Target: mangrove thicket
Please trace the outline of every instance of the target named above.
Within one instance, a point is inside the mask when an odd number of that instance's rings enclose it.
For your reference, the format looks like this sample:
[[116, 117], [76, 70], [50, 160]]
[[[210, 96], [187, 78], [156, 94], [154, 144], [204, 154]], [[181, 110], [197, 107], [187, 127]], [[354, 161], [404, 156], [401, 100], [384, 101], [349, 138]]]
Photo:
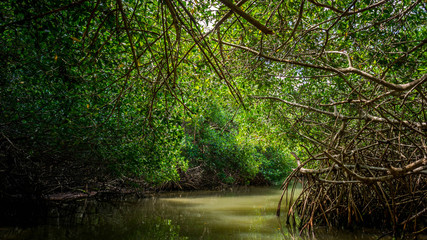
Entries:
[[192, 189], [232, 185], [261, 184], [283, 183], [284, 193], [302, 182], [302, 195], [284, 194], [282, 200], [290, 205], [284, 211], [286, 219], [301, 231], [313, 230], [316, 225], [341, 226], [384, 226], [396, 237], [403, 236], [415, 237], [427, 230], [427, 144], [426, 46], [427, 40], [426, 2], [419, 0], [297, 0], [255, 1], [210, 0], [204, 1], [168, 0], [157, 1], [135, 0], [77, 1], [9, 0], [0, 3], [0, 55], [0, 198], [42, 198], [60, 192], [120, 191], [123, 187]]

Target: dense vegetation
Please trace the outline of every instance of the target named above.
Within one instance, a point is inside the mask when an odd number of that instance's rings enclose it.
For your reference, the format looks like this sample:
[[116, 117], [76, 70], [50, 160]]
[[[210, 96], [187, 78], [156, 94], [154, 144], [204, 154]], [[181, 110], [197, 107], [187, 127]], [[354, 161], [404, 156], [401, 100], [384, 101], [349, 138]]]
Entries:
[[[426, 3], [420, 0], [344, 1], [291, 0], [287, 1], [171, 1], [114, 0], [104, 1], [63, 1], [26, 0], [1, 2], [1, 38], [0, 147], [1, 151], [0, 180], [5, 183], [0, 193], [4, 196], [14, 193], [46, 194], [52, 191], [82, 189], [82, 183], [105, 183], [104, 188], [128, 181], [147, 186], [170, 184], [180, 187], [211, 186], [215, 183], [234, 184], [280, 181], [294, 167], [293, 162], [302, 161], [283, 184], [286, 190], [295, 179], [305, 181], [303, 192], [288, 213], [288, 218], [296, 215], [301, 229], [313, 228], [314, 222], [329, 225], [383, 223], [395, 234], [406, 231], [418, 234], [426, 231], [427, 199], [426, 173], [427, 165], [426, 131], [427, 127], [426, 68]], [[289, 158], [291, 150], [295, 160]]]
[[1, 85], [1, 164], [2, 196], [13, 194], [34, 194], [38, 196], [58, 191], [67, 191], [95, 187], [99, 188], [99, 183], [122, 181], [132, 181], [147, 187], [179, 181], [179, 172], [197, 168], [196, 175], [203, 175], [194, 186], [192, 179], [186, 186], [194, 188], [224, 184], [275, 183], [282, 181], [291, 168], [286, 150], [277, 146], [280, 141], [260, 142], [265, 141], [255, 129], [256, 119], [246, 120], [245, 115], [257, 117], [257, 113], [242, 109], [230, 95], [228, 90], [210, 70], [208, 61], [190, 39], [193, 30], [177, 27], [165, 5], [151, 2], [133, 2], [121, 3], [121, 1], [97, 2], [8, 1], [1, 3], [2, 14], [1, 39], [2, 44]]

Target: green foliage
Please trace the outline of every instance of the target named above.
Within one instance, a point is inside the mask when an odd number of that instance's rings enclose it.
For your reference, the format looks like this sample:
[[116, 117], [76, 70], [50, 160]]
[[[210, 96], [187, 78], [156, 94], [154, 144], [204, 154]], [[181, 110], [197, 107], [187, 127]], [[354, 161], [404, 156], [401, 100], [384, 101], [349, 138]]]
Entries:
[[248, 130], [241, 128], [246, 125], [233, 119], [234, 114], [229, 112], [218, 104], [212, 103], [205, 108], [204, 116], [206, 116], [187, 126], [187, 136], [186, 147], [183, 152], [185, 157], [189, 160], [192, 166], [201, 166], [208, 171], [218, 176], [221, 181], [226, 184], [230, 184], [241, 183], [245, 184], [253, 180], [258, 173], [266, 180], [271, 183], [277, 183], [283, 180], [286, 175], [290, 173], [290, 167], [287, 156], [283, 151], [275, 147], [269, 146], [265, 149], [259, 144], [239, 136], [239, 133]]
[[159, 184], [167, 181], [178, 180], [179, 177], [177, 169], [187, 170], [187, 163], [181, 154], [181, 150], [183, 138], [183, 133], [180, 128], [173, 125], [166, 129], [165, 126], [160, 125], [145, 133], [138, 133], [146, 135], [143, 139], [140, 135], [128, 136], [120, 141], [113, 140], [108, 144], [103, 143], [100, 151], [104, 159], [110, 159], [111, 163], [111, 168], [119, 174], [132, 175], [130, 176], [143, 177], [148, 183]]
[[230, 123], [226, 113], [219, 105], [210, 104], [206, 109], [206, 117], [197, 120], [187, 128], [192, 131], [189, 135], [194, 135], [188, 137], [186, 149], [183, 152], [189, 160], [191, 165], [201, 165], [210, 172], [216, 175], [225, 183], [233, 183], [240, 180], [244, 181], [253, 177], [258, 171], [258, 163], [251, 153], [251, 148], [238, 142], [236, 138], [238, 127], [235, 122]]
[[[420, 168], [412, 169], [427, 155], [425, 147], [426, 113], [426, 9], [425, 2], [413, 0], [375, 1], [331, 0], [249, 1], [239, 6], [244, 12], [257, 20], [259, 24], [236, 12], [226, 15], [231, 10], [219, 1], [166, 1], [130, 0], [82, 1], [15, 0], [0, 2], [0, 41], [2, 45], [0, 56], [0, 182], [11, 189], [25, 189], [25, 183], [15, 188], [15, 177], [28, 178], [26, 184], [44, 181], [44, 176], [61, 175], [64, 170], [82, 169], [76, 175], [83, 175], [99, 166], [110, 169], [119, 176], [138, 177], [154, 185], [178, 179], [178, 169], [185, 170], [188, 166], [200, 166], [226, 184], [245, 184], [259, 176], [271, 182], [281, 181], [294, 165], [287, 154], [291, 149], [297, 152], [307, 168], [325, 168], [326, 176], [316, 175], [309, 179], [325, 184], [331, 181], [372, 182], [358, 178], [382, 176], [380, 203], [384, 195], [394, 196], [393, 202], [406, 196], [405, 184], [394, 185], [385, 174], [393, 180], [420, 174]], [[416, 229], [420, 205], [412, 207], [406, 204], [394, 204], [405, 211], [386, 209], [384, 204], [375, 205], [379, 216], [389, 211], [394, 224], [404, 222], [405, 229]], [[305, 207], [309, 198], [347, 189], [337, 186], [336, 191], [308, 190], [307, 199], [299, 201], [308, 217], [306, 223], [313, 223], [313, 219], [339, 219], [335, 216], [328, 217], [333, 211], [320, 212], [316, 204]], [[377, 169], [393, 166], [403, 170], [398, 174]], [[72, 163], [69, 169], [55, 166], [57, 162], [64, 164], [65, 159]], [[426, 188], [410, 186], [413, 193], [422, 193]], [[316, 203], [328, 204], [331, 198], [326, 195]], [[351, 204], [337, 204], [357, 208], [357, 203], [351, 200]], [[270, 29], [274, 34], [263, 34], [262, 27]], [[375, 172], [364, 173], [358, 166]], [[346, 169], [342, 166], [354, 166], [355, 171]], [[407, 220], [399, 219], [407, 213]], [[207, 30], [215, 25], [214, 31]]]
[[[134, 177], [141, 177], [148, 182], [156, 184], [178, 178], [177, 168], [186, 169], [186, 162], [181, 155], [183, 133], [178, 120], [181, 114], [174, 106], [174, 98], [162, 91], [157, 92], [158, 99], [152, 105], [148, 104], [152, 98], [149, 87], [141, 80], [122, 75], [128, 70], [128, 55], [123, 53], [127, 47], [125, 35], [111, 39], [116, 27], [113, 5], [102, 3], [98, 6], [96, 13], [100, 18], [92, 18], [92, 25], [88, 24], [87, 9], [93, 9], [92, 3], [87, 2], [33, 21], [27, 21], [11, 26], [2, 26], [1, 33], [2, 51], [0, 105], [1, 132], [18, 148], [23, 150], [27, 159], [67, 158], [76, 160], [75, 165], [102, 163], [101, 167], [108, 167], [118, 174]], [[2, 3], [2, 17], [9, 23], [18, 22], [25, 19], [71, 3], [71, 1], [63, 1], [60, 5], [45, 0], [36, 5], [29, 1], [12, 1], [7, 3]], [[85, 28], [95, 26], [99, 29], [88, 29], [85, 36]]]
[[268, 147], [264, 150], [259, 150], [263, 155], [260, 168], [260, 172], [265, 179], [270, 182], [274, 184], [281, 184], [287, 176], [291, 172], [293, 167], [296, 167], [296, 164], [290, 160], [290, 156], [280, 149], [272, 147]]
[[[151, 184], [158, 184], [179, 179], [178, 169], [185, 171], [189, 165], [202, 165], [225, 183], [246, 183], [261, 172], [268, 181], [278, 181], [287, 170], [278, 166], [286, 163], [278, 148], [273, 149], [279, 155], [269, 158], [262, 149], [282, 143], [283, 139], [275, 140], [267, 135], [271, 133], [272, 124], [259, 121], [265, 108], [255, 106], [255, 111], [234, 106], [243, 99], [237, 88], [242, 88], [246, 96], [257, 90], [250, 90], [246, 72], [234, 81], [223, 81], [229, 77], [217, 70], [221, 65], [211, 59], [216, 49], [210, 48], [208, 38], [197, 45], [194, 37], [202, 32], [204, 27], [193, 24], [193, 19], [185, 17], [179, 23], [173, 19], [171, 8], [162, 2], [144, 1], [64, 1], [58, 2], [25, 0], [1, 2], [0, 40], [2, 47], [0, 54], [0, 144], [2, 168], [10, 168], [20, 172], [20, 168], [28, 168], [36, 177], [56, 161], [66, 159], [71, 162], [70, 175], [86, 175], [85, 169], [75, 174], [71, 169], [104, 168], [118, 176], [139, 178]], [[197, 3], [183, 1], [181, 5], [173, 5], [177, 15], [188, 11], [193, 13], [195, 21], [209, 25], [220, 17], [219, 12], [208, 10], [217, 3], [212, 1]], [[259, 89], [264, 89], [275, 84], [259, 84]], [[267, 73], [271, 68], [267, 65], [262, 72]], [[258, 9], [255, 16], [264, 17]], [[241, 33], [233, 30], [230, 35]], [[255, 138], [264, 138], [259, 143]]]

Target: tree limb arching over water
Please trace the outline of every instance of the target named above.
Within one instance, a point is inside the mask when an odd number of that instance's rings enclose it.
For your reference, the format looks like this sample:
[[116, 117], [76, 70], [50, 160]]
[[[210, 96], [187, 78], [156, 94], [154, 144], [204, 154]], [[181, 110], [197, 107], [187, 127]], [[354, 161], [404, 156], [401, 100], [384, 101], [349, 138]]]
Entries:
[[[300, 230], [313, 230], [315, 224], [336, 225], [386, 225], [397, 238], [404, 232], [415, 235], [426, 232], [427, 182], [426, 43], [426, 2], [419, 0], [318, 1], [314, 0], [276, 1], [138, 1], [106, 1], [66, 1], [62, 3], [45, 1], [35, 6], [32, 1], [13, 1], [0, 4], [4, 9], [12, 11], [3, 13], [0, 29], [5, 47], [1, 76], [7, 89], [1, 92], [1, 111], [10, 114], [1, 118], [1, 149], [8, 149], [21, 159], [29, 159], [35, 154], [45, 154], [56, 160], [66, 156], [66, 149], [78, 149], [81, 158], [111, 159], [120, 171], [145, 172], [153, 182], [176, 179], [176, 168], [186, 168], [184, 159], [168, 153], [179, 151], [173, 147], [179, 143], [179, 131], [191, 124], [180, 118], [196, 115], [196, 98], [208, 98], [211, 90], [228, 94], [247, 111], [258, 112], [248, 117], [248, 123], [257, 120], [281, 133], [277, 141], [295, 152], [295, 158], [302, 162], [283, 183], [284, 191], [292, 189], [299, 179], [303, 182], [302, 195], [283, 199], [291, 206], [286, 214], [289, 221], [298, 217]], [[18, 165], [33, 179], [32, 167], [39, 166], [45, 171], [43, 162], [7, 162], [7, 166]], [[151, 157], [135, 158], [134, 162], [125, 161], [134, 153], [118, 146], [140, 150]], [[23, 138], [46, 151], [37, 153], [17, 143]], [[167, 135], [160, 134], [163, 128], [169, 128]], [[171, 126], [163, 123], [169, 121], [176, 121]], [[202, 85], [207, 91], [197, 91]], [[8, 176], [2, 180], [13, 182]], [[48, 87], [39, 88], [41, 82]], [[26, 92], [32, 94], [15, 96]], [[165, 146], [156, 150], [154, 146]]]

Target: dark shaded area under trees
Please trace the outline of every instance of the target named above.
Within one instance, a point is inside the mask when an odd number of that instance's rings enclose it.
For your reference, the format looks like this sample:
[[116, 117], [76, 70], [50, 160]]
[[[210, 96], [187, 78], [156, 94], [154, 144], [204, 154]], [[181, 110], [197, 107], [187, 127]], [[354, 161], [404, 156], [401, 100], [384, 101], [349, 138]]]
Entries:
[[2, 44], [1, 99], [0, 177], [2, 184], [0, 198], [53, 199], [88, 196], [104, 192], [122, 192], [164, 189], [194, 189], [234, 184], [277, 184], [290, 172], [289, 155], [277, 147], [277, 143], [259, 144], [243, 135], [244, 113], [229, 94], [226, 85], [222, 85], [210, 71], [209, 64], [194, 41], [194, 22], [177, 23], [168, 6], [160, 3], [137, 1], [126, 2], [116, 1], [80, 1], [76, 2], [26, 1], [1, 2], [1, 40]]
[[[4, 183], [0, 192], [2, 199], [27, 192], [29, 198], [62, 191], [119, 190], [121, 186], [132, 184], [144, 187], [194, 188], [219, 184], [246, 184], [252, 182], [277, 182], [295, 168], [283, 184], [284, 192], [283, 201], [291, 205], [286, 214], [289, 223], [295, 222], [299, 231], [313, 230], [316, 224], [335, 226], [386, 226], [394, 237], [414, 237], [427, 231], [427, 148], [426, 47], [427, 40], [426, 3], [420, 0], [382, 1], [231, 1], [227, 0], [195, 2], [191, 1], [68, 1], [58, 2], [25, 0], [1, 2], [0, 40], [2, 44], [0, 81], [0, 180]], [[302, 195], [288, 195], [298, 181], [303, 182]], [[290, 150], [295, 158], [290, 161]]]

